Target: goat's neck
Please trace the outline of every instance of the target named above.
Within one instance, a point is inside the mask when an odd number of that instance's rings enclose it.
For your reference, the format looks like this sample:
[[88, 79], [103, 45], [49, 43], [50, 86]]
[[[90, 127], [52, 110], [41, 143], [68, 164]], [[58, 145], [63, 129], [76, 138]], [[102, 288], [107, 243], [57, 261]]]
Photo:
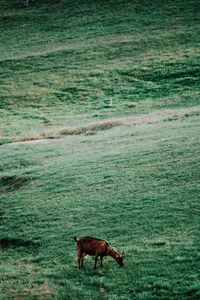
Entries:
[[114, 258], [115, 260], [119, 254], [119, 253], [116, 252], [113, 248], [109, 247], [108, 254], [110, 256]]

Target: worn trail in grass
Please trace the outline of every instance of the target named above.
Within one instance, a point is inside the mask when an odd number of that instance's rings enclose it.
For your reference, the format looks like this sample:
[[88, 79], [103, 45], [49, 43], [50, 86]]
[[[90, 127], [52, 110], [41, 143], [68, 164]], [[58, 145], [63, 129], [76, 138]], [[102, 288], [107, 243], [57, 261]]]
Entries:
[[108, 130], [114, 127], [119, 126], [127, 125], [128, 126], [134, 126], [138, 125], [156, 123], [162, 121], [167, 122], [165, 121], [169, 121], [176, 120], [182, 118], [186, 118], [200, 115], [200, 106], [195, 107], [169, 110], [162, 110], [154, 112], [149, 114], [141, 115], [136, 115], [118, 118], [104, 120], [89, 124], [75, 127], [63, 127], [59, 128], [49, 129], [44, 132], [38, 132], [25, 136], [18, 136], [12, 137], [6, 142], [11, 143], [36, 142], [42, 142], [42, 140], [60, 138], [67, 135], [78, 135], [82, 134], [91, 135], [98, 133], [100, 131]]

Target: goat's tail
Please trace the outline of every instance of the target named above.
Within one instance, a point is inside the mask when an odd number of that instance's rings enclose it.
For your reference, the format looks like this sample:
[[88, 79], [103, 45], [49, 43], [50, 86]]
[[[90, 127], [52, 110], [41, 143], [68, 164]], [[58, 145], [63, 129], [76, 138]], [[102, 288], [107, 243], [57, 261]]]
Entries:
[[77, 237], [74, 236], [73, 238], [76, 243], [77, 241]]

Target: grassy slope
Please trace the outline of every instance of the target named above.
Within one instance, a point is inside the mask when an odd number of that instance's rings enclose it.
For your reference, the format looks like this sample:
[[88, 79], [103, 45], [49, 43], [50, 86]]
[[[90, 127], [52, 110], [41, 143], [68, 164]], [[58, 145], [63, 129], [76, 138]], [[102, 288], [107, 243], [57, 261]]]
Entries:
[[[12, 299], [18, 296], [24, 299], [58, 298], [64, 299], [199, 299], [200, 294], [199, 269], [199, 187], [199, 115], [191, 114], [189, 118], [185, 117], [166, 122], [146, 123], [136, 126], [131, 123], [89, 136], [85, 135], [69, 136], [59, 140], [49, 140], [43, 143], [2, 145], [0, 151], [2, 162], [0, 167], [1, 175], [0, 179], [2, 227], [1, 237], [15, 247], [5, 247], [1, 253], [2, 299]], [[17, 8], [16, 1], [6, 1], [0, 6], [1, 20], [0, 24], [1, 38], [0, 76], [1, 92], [1, 143], [11, 142], [14, 136], [27, 136], [64, 126], [85, 124], [101, 119], [125, 115], [147, 113], [159, 109], [189, 107], [199, 104], [198, 66], [199, 62], [199, 13], [198, 1], [168, 1], [164, 4], [160, 1], [114, 1], [66, 1], [58, 1], [48, 6], [49, 1], [37, 2], [26, 10]], [[106, 239], [115, 247], [126, 252], [125, 268], [121, 269], [109, 258], [103, 270], [92, 271], [92, 258], [87, 258], [85, 270], [78, 273], [76, 266], [75, 245], [71, 237], [75, 235], [95, 235]], [[113, 107], [108, 109], [109, 96], [113, 96]]]
[[[14, 136], [22, 136], [28, 133], [30, 134], [46, 129], [48, 123], [55, 127], [59, 126], [79, 124], [91, 120], [100, 119], [123, 114], [143, 113], [162, 108], [190, 106], [199, 104], [199, 12], [198, 1], [167, 1], [164, 5], [161, 0], [152, 2], [146, 1], [82, 1], [56, 1], [49, 5], [49, 1], [36, 1], [34, 5], [27, 9], [19, 9], [15, 1], [10, 1], [1, 6], [1, 44], [0, 73], [1, 95], [1, 115], [4, 122], [0, 129], [1, 142], [11, 141]], [[112, 109], [107, 108], [110, 96], [114, 97]]]
[[[41, 242], [40, 246], [28, 247], [5, 248], [2, 253], [3, 299], [12, 299], [13, 295], [23, 295], [29, 299], [35, 295], [39, 297], [48, 294], [59, 299], [148, 299], [188, 299], [190, 294], [194, 297], [189, 299], [198, 299], [200, 293], [199, 274], [199, 207], [199, 171], [198, 160], [200, 148], [198, 128], [200, 124], [198, 116], [179, 120], [137, 126], [120, 127], [91, 136], [74, 136], [42, 144], [6, 145], [2, 146], [2, 152], [4, 175], [17, 175], [24, 185], [18, 190], [10, 184], [2, 186], [3, 209], [5, 213], [3, 220], [3, 238], [16, 238], [24, 241]], [[75, 235], [95, 235], [106, 239], [119, 250], [124, 250], [126, 254], [125, 268], [121, 269], [109, 258], [103, 270], [92, 271], [92, 258], [86, 260], [85, 270], [80, 272], [76, 268], [75, 244], [71, 237]]]

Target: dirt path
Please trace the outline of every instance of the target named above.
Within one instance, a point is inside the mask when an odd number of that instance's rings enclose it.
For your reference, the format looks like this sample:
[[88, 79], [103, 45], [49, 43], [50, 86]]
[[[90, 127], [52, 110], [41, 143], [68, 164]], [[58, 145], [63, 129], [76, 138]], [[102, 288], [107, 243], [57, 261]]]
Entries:
[[118, 126], [134, 126], [151, 123], [155, 123], [159, 122], [177, 120], [181, 118], [196, 116], [200, 116], [200, 106], [190, 107], [192, 108], [171, 109], [156, 111], [148, 114], [140, 115], [134, 115], [125, 117], [109, 119], [92, 123], [85, 125], [74, 127], [65, 127], [41, 133], [33, 137], [29, 136], [21, 137], [17, 138], [11, 143], [8, 145], [23, 144], [37, 144], [46, 143], [50, 142], [50, 139], [58, 139], [64, 136], [69, 135], [78, 135], [82, 134], [91, 135], [101, 131], [108, 130]]

